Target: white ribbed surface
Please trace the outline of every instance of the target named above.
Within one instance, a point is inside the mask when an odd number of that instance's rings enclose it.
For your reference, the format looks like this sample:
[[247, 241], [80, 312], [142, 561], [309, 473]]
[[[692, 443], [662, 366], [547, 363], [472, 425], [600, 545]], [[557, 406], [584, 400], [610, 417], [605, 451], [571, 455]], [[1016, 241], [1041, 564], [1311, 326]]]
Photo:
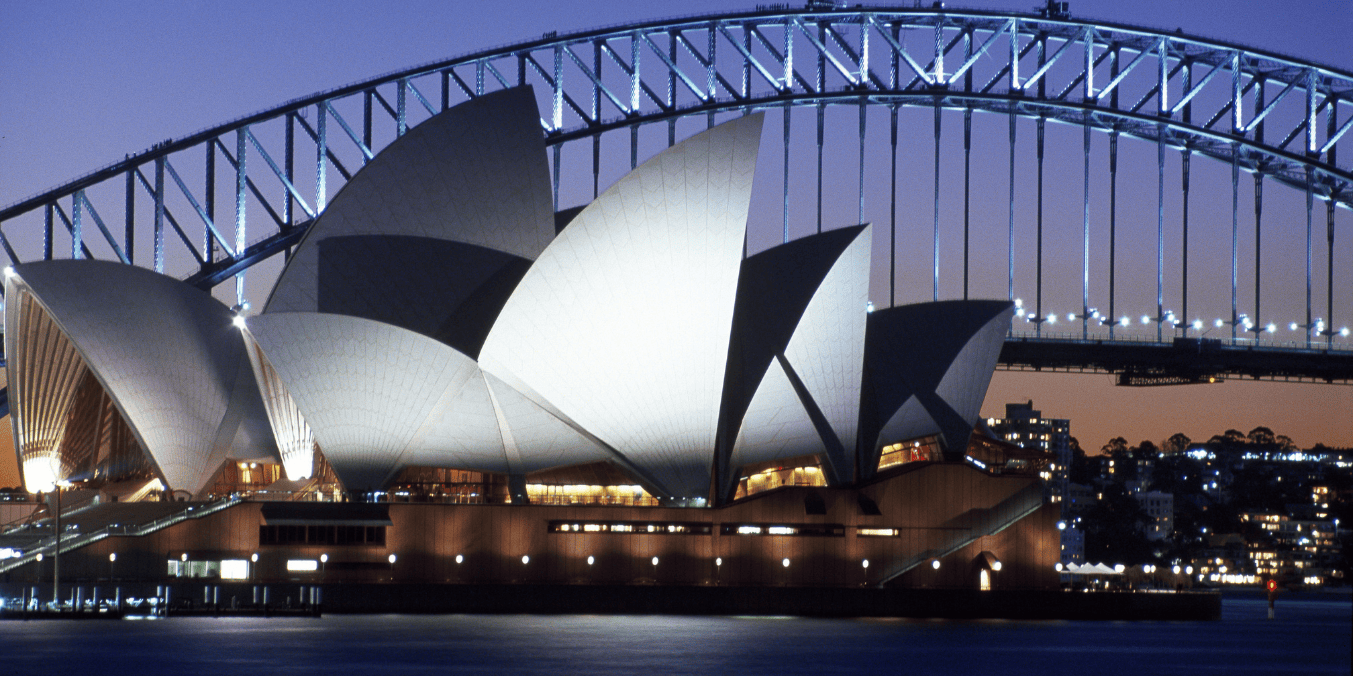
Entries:
[[491, 374], [483, 373], [506, 427], [505, 438], [512, 437], [516, 458], [509, 456], [512, 473], [517, 474], [537, 471], [560, 466], [587, 463], [613, 459], [609, 452]]
[[755, 115], [731, 121], [668, 149], [623, 178], [582, 211], [538, 259], [507, 302], [479, 357], [487, 372], [513, 374], [554, 407], [638, 465], [675, 497], [707, 494], [734, 300], [762, 119]]
[[[871, 257], [871, 228], [866, 225], [835, 262], [808, 304], [789, 342], [784, 354], [832, 429], [847, 454], [855, 448], [859, 412]], [[849, 458], [839, 457], [837, 467], [847, 467]]]
[[980, 408], [983, 401], [1013, 315], [1013, 308], [1001, 312], [987, 323], [971, 337], [951, 364], [935, 392], [969, 424], [975, 424], [980, 414]]
[[[496, 92], [454, 107], [409, 130], [358, 171], [329, 204], [293, 254], [268, 300], [266, 312], [318, 311], [319, 242], [326, 239], [354, 235], [407, 235], [468, 243], [534, 259], [554, 237], [554, 215], [544, 142], [531, 88], [517, 88]], [[365, 266], [354, 266], [341, 291], [353, 307], [379, 308], [394, 303], [403, 313], [427, 315], [422, 319], [409, 318], [414, 324], [433, 323], [445, 309], [434, 299], [404, 297], [381, 284], [381, 275]]]
[[313, 473], [315, 456], [314, 449], [315, 444], [314, 435], [280, 377], [255, 342], [249, 339], [248, 353], [260, 390], [285, 473], [288, 480], [295, 481], [310, 478]]
[[807, 454], [825, 453], [826, 449], [823, 442], [794, 389], [780, 362], [772, 360], [749, 405], [731, 455], [730, 467], [738, 467]]
[[471, 376], [460, 386], [445, 391], [415, 437], [411, 440], [404, 464], [410, 466], [454, 468], [503, 473], [509, 472], [503, 441], [490, 396], [481, 371], [476, 366]]
[[443, 397], [453, 397], [478, 371], [471, 359], [444, 344], [407, 330], [361, 318], [315, 313], [272, 313], [250, 318], [248, 330], [288, 390], [311, 429], [325, 457], [349, 490], [378, 489], [406, 464], [404, 455]]
[[74, 402], [78, 384], [88, 370], [74, 346], [47, 313], [25, 288], [12, 281], [7, 286], [7, 322], [5, 354], [9, 357], [7, 370], [13, 370], [15, 387], [9, 391], [13, 434], [25, 487], [31, 492], [44, 492], [54, 486], [56, 481], [66, 478], [74, 469], [63, 459], [62, 444], [69, 426], [68, 416]]
[[874, 440], [873, 450], [876, 451], [883, 446], [897, 442], [940, 433], [941, 429], [921, 403], [915, 396], [911, 396], [890, 418], [880, 431], [879, 439]]
[[[244, 440], [234, 429], [221, 429], [223, 421], [239, 422], [239, 415], [226, 415], [245, 354], [229, 309], [212, 297], [171, 278], [128, 265], [88, 260], [62, 260], [16, 265], [17, 276], [12, 282], [23, 284], [49, 312], [103, 386], [171, 488], [198, 493], [225, 460], [232, 442], [246, 441], [256, 448], [234, 450], [258, 457], [260, 447], [271, 453], [271, 439]], [[265, 416], [256, 392], [240, 395], [245, 415]], [[13, 372], [27, 368], [23, 357], [10, 363], [11, 381], [24, 388]]]

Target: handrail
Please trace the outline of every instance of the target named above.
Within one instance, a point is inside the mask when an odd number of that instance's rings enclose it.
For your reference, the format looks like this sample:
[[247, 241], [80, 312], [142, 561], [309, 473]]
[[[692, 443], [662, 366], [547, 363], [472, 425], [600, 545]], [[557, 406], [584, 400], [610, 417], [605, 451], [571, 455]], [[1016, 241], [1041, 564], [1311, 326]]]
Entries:
[[[111, 524], [99, 530], [61, 537], [60, 554], [78, 549], [113, 535], [124, 536], [143, 536], [190, 519], [199, 519], [231, 507], [244, 500], [236, 496], [232, 496], [207, 504], [200, 509], [190, 505], [186, 509], [144, 524], [134, 525]], [[20, 556], [0, 562], [0, 573], [7, 572], [34, 561], [39, 553], [48, 555], [56, 543], [56, 535], [39, 540], [37, 546], [26, 551]]]

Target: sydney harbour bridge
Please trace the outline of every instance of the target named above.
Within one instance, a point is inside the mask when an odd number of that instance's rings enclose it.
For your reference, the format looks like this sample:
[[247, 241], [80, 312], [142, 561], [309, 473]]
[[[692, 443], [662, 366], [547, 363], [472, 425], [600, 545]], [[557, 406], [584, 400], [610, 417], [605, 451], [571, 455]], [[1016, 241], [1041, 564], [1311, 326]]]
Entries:
[[768, 112], [749, 247], [855, 223], [874, 223], [875, 304], [990, 297], [1014, 299], [1020, 309], [1000, 358], [1004, 368], [1111, 372], [1125, 385], [1167, 385], [1237, 378], [1353, 383], [1353, 251], [1346, 219], [1353, 204], [1353, 171], [1338, 159], [1353, 153], [1353, 72], [1188, 34], [1076, 20], [1060, 2], [1028, 14], [925, 8], [842, 7], [811, 1], [807, 6], [764, 5], [753, 11], [663, 20], [539, 38], [411, 68], [320, 93], [152, 147], [0, 210], [0, 244], [11, 263], [66, 257], [115, 260], [179, 277], [244, 309], [263, 298], [258, 279], [270, 277], [337, 190], [390, 141], [443, 109], [501, 88], [532, 84], [551, 157], [556, 211], [584, 204], [658, 149], [726, 118], [757, 110]]

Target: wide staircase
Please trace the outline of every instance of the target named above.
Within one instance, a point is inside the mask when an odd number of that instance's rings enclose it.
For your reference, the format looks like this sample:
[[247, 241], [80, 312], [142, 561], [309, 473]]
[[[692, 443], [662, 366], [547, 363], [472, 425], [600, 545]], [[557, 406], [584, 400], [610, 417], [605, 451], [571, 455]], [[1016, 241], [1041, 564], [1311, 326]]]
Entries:
[[111, 536], [142, 536], [190, 519], [201, 518], [232, 506], [241, 501], [236, 496], [212, 502], [105, 502], [94, 500], [62, 508], [60, 521], [61, 533], [58, 539], [49, 510], [35, 515], [25, 523], [0, 532], [0, 551], [9, 554], [8, 558], [0, 559], [0, 574], [37, 560], [38, 555], [49, 557], [57, 550], [58, 540], [61, 553], [72, 551]]

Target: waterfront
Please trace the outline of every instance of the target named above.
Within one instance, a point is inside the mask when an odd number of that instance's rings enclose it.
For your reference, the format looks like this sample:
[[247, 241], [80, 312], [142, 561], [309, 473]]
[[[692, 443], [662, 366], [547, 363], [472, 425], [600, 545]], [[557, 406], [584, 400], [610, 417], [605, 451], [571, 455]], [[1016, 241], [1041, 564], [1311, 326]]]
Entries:
[[542, 615], [330, 615], [319, 619], [199, 618], [135, 621], [36, 621], [0, 623], [0, 647], [13, 671], [98, 669], [144, 673], [314, 673], [340, 670], [355, 673], [627, 673], [690, 674], [975, 673], [986, 668], [1004, 674], [1304, 674], [1349, 674], [1353, 602], [1345, 595], [1284, 596], [1278, 603], [1277, 620], [1266, 620], [1266, 602], [1254, 596], [1227, 597], [1221, 622], [967, 621], [941, 620], [832, 620], [801, 618]]

